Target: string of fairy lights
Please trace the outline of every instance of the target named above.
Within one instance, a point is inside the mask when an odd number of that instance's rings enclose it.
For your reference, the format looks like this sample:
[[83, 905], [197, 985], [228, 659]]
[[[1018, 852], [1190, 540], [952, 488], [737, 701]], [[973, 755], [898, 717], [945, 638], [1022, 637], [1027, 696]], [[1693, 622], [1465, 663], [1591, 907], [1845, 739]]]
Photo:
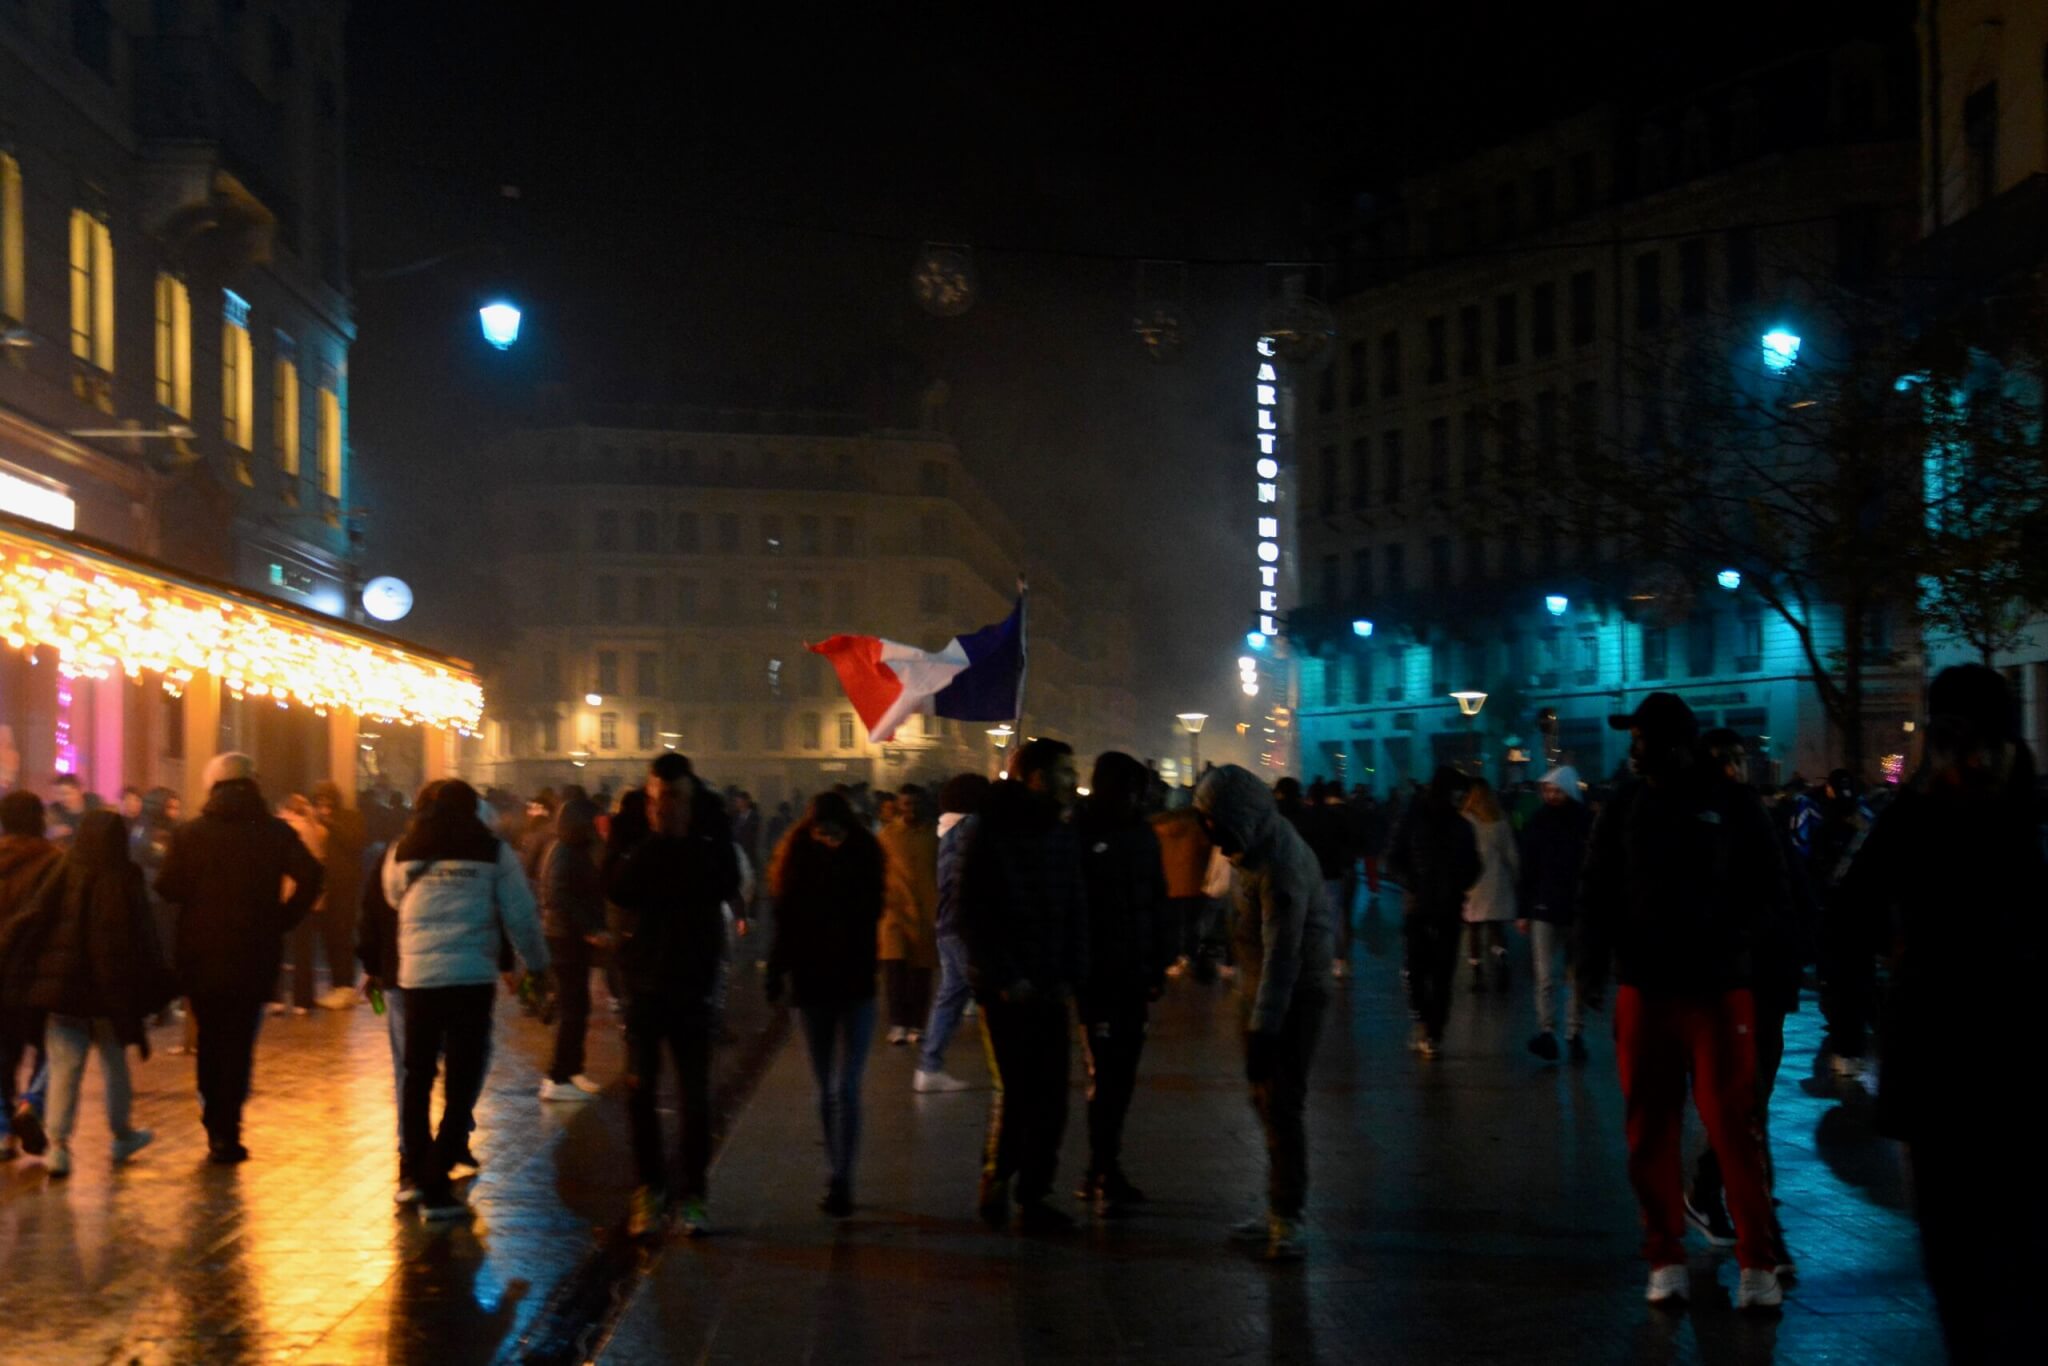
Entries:
[[157, 676], [164, 690], [177, 697], [203, 671], [218, 678], [232, 697], [308, 707], [320, 716], [339, 708], [379, 722], [445, 727], [468, 735], [480, 728], [484, 703], [482, 686], [473, 675], [398, 648], [330, 630], [248, 603], [227, 599], [122, 566], [0, 531], [0, 638], [12, 649], [54, 653], [61, 679]]

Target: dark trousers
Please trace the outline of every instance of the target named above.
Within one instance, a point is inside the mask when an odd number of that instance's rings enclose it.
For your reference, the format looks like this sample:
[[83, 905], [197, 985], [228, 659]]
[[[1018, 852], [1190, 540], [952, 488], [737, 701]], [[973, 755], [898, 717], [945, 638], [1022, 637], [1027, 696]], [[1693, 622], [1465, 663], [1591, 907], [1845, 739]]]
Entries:
[[1403, 922], [1411, 1012], [1432, 1041], [1441, 1039], [1450, 1008], [1462, 923], [1449, 917], [1420, 914], [1410, 916]]
[[592, 948], [580, 934], [548, 937], [555, 979], [558, 1015], [554, 1051], [548, 1075], [556, 1083], [566, 1083], [584, 1070], [587, 1027], [591, 1008], [590, 976], [592, 964]]
[[880, 963], [887, 1002], [889, 1027], [922, 1030], [929, 1012], [933, 974], [930, 969], [918, 966], [906, 959], [887, 959]]
[[2035, 1301], [2041, 1219], [2048, 1213], [2041, 1183], [2026, 1176], [2038, 1158], [2021, 1135], [2004, 1134], [1968, 1119], [1916, 1137], [1910, 1146], [1913, 1204], [1920, 1230], [1924, 1266], [1948, 1350], [1948, 1360], [1958, 1366], [2048, 1361], [2048, 1324]]
[[[291, 1004], [309, 1011], [314, 1005], [315, 942], [318, 935], [317, 915], [309, 914], [287, 935]], [[283, 1001], [286, 997], [282, 972], [275, 998]]]
[[677, 1076], [681, 1116], [680, 1155], [682, 1167], [681, 1198], [690, 1199], [706, 1196], [711, 1140], [710, 1070], [715, 1014], [709, 1003], [642, 995], [630, 1000], [627, 1016], [629, 1075], [629, 1121], [640, 1184], [660, 1193], [669, 1189], [657, 1103], [664, 1043], [672, 1056]]
[[1069, 1063], [1068, 1008], [1065, 1000], [1040, 998], [1022, 1002], [991, 1000], [981, 1003], [984, 1032], [998, 1086], [991, 1105], [984, 1172], [1000, 1182], [1016, 1176], [1018, 1198], [1026, 1203], [1044, 1200], [1051, 1192], [1067, 1116]]
[[1323, 992], [1297, 989], [1282, 1024], [1277, 1060], [1270, 1078], [1251, 1086], [1251, 1099], [1262, 1123], [1269, 1159], [1268, 1207], [1270, 1215], [1289, 1220], [1299, 1219], [1304, 1207], [1308, 1178], [1305, 1114], [1308, 1074], [1320, 1034], [1327, 998]]
[[203, 1122], [212, 1146], [228, 1147], [240, 1141], [242, 1111], [247, 1099], [253, 1067], [253, 1051], [265, 1004], [259, 996], [195, 994], [188, 999], [188, 1007], [197, 1027], [197, 1081], [203, 1108]]
[[[330, 882], [325, 908], [316, 915], [307, 918], [319, 921], [317, 928], [321, 935], [331, 987], [354, 987], [358, 980], [355, 946], [360, 888], [336, 888]], [[346, 898], [345, 902], [337, 900], [337, 894]]]
[[0, 1132], [4, 1132], [20, 1096], [18, 1073], [24, 1053], [34, 1052], [29, 1074], [32, 1086], [37, 1069], [43, 1065], [45, 1058], [43, 1042], [44, 1028], [39, 1012], [13, 1009], [0, 1009]]
[[1138, 1067], [1147, 1032], [1147, 1005], [1141, 997], [1090, 1010], [1081, 1030], [1088, 1072], [1087, 1113], [1091, 1176], [1120, 1175], [1120, 1153], [1126, 1118], [1134, 1095]]
[[[486, 984], [406, 989], [403, 1100], [401, 1115], [402, 1148], [423, 1197], [430, 1202], [448, 1195], [450, 1169], [468, 1148], [475, 1103], [481, 1091], [488, 1060], [495, 982]], [[445, 1059], [443, 1110], [438, 1132], [431, 1128], [430, 1109], [435, 1078]]]
[[[1755, 1025], [1756, 1073], [1756, 1127], [1760, 1142], [1767, 1193], [1774, 1186], [1774, 1173], [1768, 1138], [1769, 1107], [1785, 1049], [1784, 1032], [1786, 1012], [1758, 1005]], [[1723, 1200], [1723, 1183], [1720, 1162], [1712, 1145], [1708, 1143], [1696, 1162], [1693, 1186], [1693, 1202], [1704, 1211]], [[1782, 1236], [1773, 1210], [1772, 1231], [1782, 1256], [1784, 1252]]]

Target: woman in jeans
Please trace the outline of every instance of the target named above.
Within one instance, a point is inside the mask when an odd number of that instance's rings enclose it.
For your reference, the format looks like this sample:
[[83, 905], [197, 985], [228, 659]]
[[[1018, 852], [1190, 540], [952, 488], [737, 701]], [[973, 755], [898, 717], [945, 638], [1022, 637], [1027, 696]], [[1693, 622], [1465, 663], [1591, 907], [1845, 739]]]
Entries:
[[35, 906], [10, 929], [4, 974], [5, 994], [30, 1009], [47, 1013], [49, 1176], [64, 1177], [71, 1171], [70, 1143], [88, 1051], [98, 1053], [105, 1073], [104, 1090], [114, 1163], [122, 1164], [153, 1140], [152, 1132], [130, 1126], [131, 1089], [125, 1050], [132, 1043], [149, 1055], [145, 1021], [171, 997], [172, 986], [142, 874], [130, 857], [125, 822], [112, 810], [85, 813], [63, 867], [43, 885]]
[[885, 864], [881, 847], [842, 795], [826, 792], [813, 800], [804, 818], [788, 832], [775, 854], [770, 881], [777, 909], [766, 987], [771, 1002], [780, 1000], [786, 988], [800, 1014], [818, 1088], [821, 1118], [830, 1162], [830, 1181], [821, 1208], [835, 1218], [853, 1212], [851, 1185], [859, 1135], [862, 1076], [874, 1030], [878, 925], [883, 911]]

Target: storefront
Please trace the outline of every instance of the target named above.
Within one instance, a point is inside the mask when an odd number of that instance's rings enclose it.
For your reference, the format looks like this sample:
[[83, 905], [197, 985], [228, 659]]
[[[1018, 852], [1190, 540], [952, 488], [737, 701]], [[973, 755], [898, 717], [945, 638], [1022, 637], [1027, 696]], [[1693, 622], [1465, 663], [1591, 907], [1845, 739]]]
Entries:
[[459, 740], [481, 724], [482, 686], [469, 666], [292, 604], [179, 572], [56, 528], [0, 514], [0, 745], [0, 791], [22, 785], [43, 792], [64, 774], [111, 801], [124, 786], [172, 788], [196, 810], [205, 762], [223, 749], [250, 753], [274, 798], [330, 778], [352, 793], [366, 775], [365, 757], [412, 749], [403, 780], [453, 773]]

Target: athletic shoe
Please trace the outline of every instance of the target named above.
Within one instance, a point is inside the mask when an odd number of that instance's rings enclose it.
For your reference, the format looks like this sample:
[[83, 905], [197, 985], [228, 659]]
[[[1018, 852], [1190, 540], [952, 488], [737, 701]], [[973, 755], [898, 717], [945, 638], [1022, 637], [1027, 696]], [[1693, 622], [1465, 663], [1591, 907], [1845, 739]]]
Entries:
[[974, 1019], [980, 1014], [978, 1004], [971, 1000], [963, 1008], [962, 1019]]
[[44, 1153], [48, 1145], [47, 1134], [36, 1108], [29, 1102], [24, 1100], [18, 1103], [11, 1117], [11, 1131], [19, 1140], [22, 1152], [32, 1156], [38, 1156]]
[[421, 1217], [428, 1222], [448, 1222], [470, 1217], [473, 1212], [468, 1204], [450, 1189], [431, 1195], [423, 1196], [421, 1202]]
[[700, 1197], [685, 1200], [682, 1205], [679, 1221], [684, 1237], [697, 1238], [708, 1236], [711, 1231], [706, 1200]]
[[1528, 1041], [1527, 1048], [1530, 1053], [1547, 1062], [1556, 1062], [1560, 1056], [1560, 1050], [1554, 1034], [1546, 1029]]
[[1781, 1307], [1784, 1298], [1783, 1288], [1775, 1272], [1767, 1268], [1746, 1268], [1741, 1271], [1735, 1304], [1738, 1309], [1765, 1309]]
[[461, 1179], [477, 1175], [481, 1168], [481, 1163], [470, 1148], [466, 1146], [461, 1156], [451, 1165], [449, 1173], [451, 1179]]
[[912, 1045], [921, 1043], [923, 1036], [923, 1031], [918, 1028], [912, 1028], [907, 1031], [907, 1042]]
[[1270, 1222], [1269, 1233], [1264, 1254], [1265, 1261], [1276, 1263], [1300, 1262], [1305, 1256], [1302, 1226], [1299, 1220], [1291, 1220], [1274, 1217]]
[[1148, 1203], [1147, 1198], [1142, 1190], [1134, 1185], [1120, 1172], [1114, 1172], [1093, 1182], [1094, 1208], [1098, 1215], [1108, 1218], [1118, 1217]]
[[61, 1178], [69, 1175], [72, 1168], [70, 1151], [67, 1144], [57, 1143], [52, 1145], [46, 1160], [47, 1175], [54, 1178]]
[[300, 1006], [291, 1006], [290, 1014], [296, 1018], [302, 1018], [310, 1016], [312, 1012], [310, 1007]]
[[1702, 1234], [1709, 1245], [1718, 1248], [1733, 1247], [1737, 1241], [1736, 1231], [1721, 1201], [1717, 1199], [1707, 1203], [1705, 1208], [1695, 1201], [1693, 1194], [1689, 1192], [1684, 1196], [1684, 1211], [1687, 1222]]
[[570, 1084], [579, 1090], [594, 1096], [601, 1092], [603, 1084], [585, 1074], [579, 1073], [570, 1078]]
[[317, 999], [321, 1007], [332, 1010], [349, 1009], [359, 1004], [362, 998], [357, 990], [350, 987], [337, 985]]
[[1568, 1048], [1570, 1060], [1574, 1063], [1583, 1063], [1587, 1061], [1589, 1056], [1587, 1047], [1582, 1037], [1578, 1035], [1573, 1035], [1568, 1040]]
[[1020, 1203], [1017, 1222], [1018, 1232], [1029, 1235], [1072, 1233], [1078, 1226], [1073, 1217], [1042, 1200], [1027, 1200]]
[[1264, 1244], [1270, 1240], [1272, 1220], [1267, 1214], [1260, 1214], [1231, 1225], [1228, 1231], [1230, 1241], [1242, 1244]]
[[1171, 979], [1177, 979], [1185, 975], [1189, 969], [1189, 960], [1187, 956], [1180, 956], [1166, 970], [1166, 976]]
[[1343, 959], [1333, 959], [1331, 966], [1332, 979], [1341, 981], [1349, 977], [1350, 973], [1348, 962]]
[[280, 1017], [286, 1014], [290, 1008], [285, 1002], [273, 1001], [267, 1005], [267, 1014], [273, 1017]]
[[905, 1045], [908, 1040], [908, 1031], [900, 1026], [894, 1026], [889, 1029], [886, 1038], [886, 1042], [891, 1045]]
[[209, 1146], [207, 1161], [216, 1165], [235, 1165], [246, 1161], [250, 1158], [249, 1150], [237, 1141], [236, 1143], [214, 1143]]
[[1653, 1305], [1684, 1302], [1689, 1296], [1689, 1270], [1684, 1264], [1672, 1264], [1653, 1268], [1650, 1274], [1646, 1296], [1647, 1301]]
[[846, 1218], [854, 1212], [854, 1205], [847, 1182], [834, 1180], [828, 1184], [827, 1192], [820, 1202], [819, 1208], [828, 1216], [834, 1218]]
[[569, 1081], [559, 1082], [544, 1077], [539, 1085], [537, 1095], [542, 1102], [587, 1102], [594, 1099], [594, 1090], [586, 1090]]
[[1000, 1230], [1008, 1224], [1010, 1211], [1009, 1184], [1007, 1179], [999, 1179], [985, 1172], [981, 1178], [977, 1203], [977, 1212], [983, 1223], [993, 1230]]
[[154, 1132], [146, 1129], [134, 1129], [127, 1136], [115, 1139], [113, 1146], [113, 1161], [115, 1165], [122, 1165], [154, 1140]]
[[942, 1071], [927, 1072], [921, 1069], [913, 1073], [913, 1091], [924, 1094], [960, 1092], [971, 1088], [971, 1083]]
[[649, 1237], [657, 1233], [663, 1219], [665, 1202], [662, 1194], [647, 1186], [640, 1186], [631, 1195], [626, 1231], [629, 1238], [640, 1239]]
[[1439, 1040], [1425, 1035], [1423, 1039], [1416, 1045], [1416, 1050], [1419, 1056], [1425, 1059], [1434, 1059], [1440, 1054], [1441, 1044]]
[[395, 1204], [402, 1207], [417, 1203], [420, 1198], [420, 1192], [416, 1184], [408, 1180], [401, 1180], [395, 1193], [394, 1200]]

